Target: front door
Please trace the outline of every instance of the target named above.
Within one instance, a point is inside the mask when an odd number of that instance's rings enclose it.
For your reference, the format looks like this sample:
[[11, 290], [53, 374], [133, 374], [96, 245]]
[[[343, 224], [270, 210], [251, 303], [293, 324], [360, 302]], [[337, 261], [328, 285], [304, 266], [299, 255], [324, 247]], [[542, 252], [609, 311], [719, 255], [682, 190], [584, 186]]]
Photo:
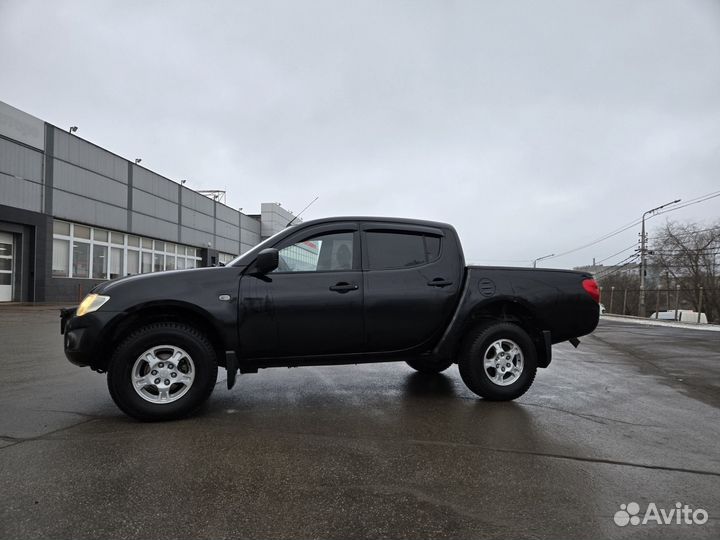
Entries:
[[13, 297], [13, 264], [14, 250], [13, 235], [8, 233], [0, 232], [0, 302], [12, 301]]
[[301, 231], [273, 247], [279, 250], [279, 268], [266, 275], [245, 274], [241, 279], [239, 325], [240, 354], [246, 358], [336, 355], [362, 351], [363, 345], [363, 285], [360, 264], [358, 224], [345, 223], [334, 225], [323, 225]]

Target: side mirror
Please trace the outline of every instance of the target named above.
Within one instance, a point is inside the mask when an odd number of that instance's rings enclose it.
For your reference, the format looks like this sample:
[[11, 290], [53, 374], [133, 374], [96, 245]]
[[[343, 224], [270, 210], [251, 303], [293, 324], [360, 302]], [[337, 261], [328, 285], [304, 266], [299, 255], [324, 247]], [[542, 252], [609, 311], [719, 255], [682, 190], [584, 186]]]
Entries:
[[277, 249], [272, 248], [268, 248], [261, 251], [256, 258], [255, 265], [256, 271], [261, 274], [266, 274], [271, 272], [277, 268], [279, 263], [279, 254]]

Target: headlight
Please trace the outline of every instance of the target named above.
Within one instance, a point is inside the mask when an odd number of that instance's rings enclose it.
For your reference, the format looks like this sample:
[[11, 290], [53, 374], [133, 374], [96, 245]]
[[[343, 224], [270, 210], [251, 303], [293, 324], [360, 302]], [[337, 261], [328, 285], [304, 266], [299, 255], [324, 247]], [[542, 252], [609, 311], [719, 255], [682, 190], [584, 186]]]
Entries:
[[104, 296], [96, 294], [88, 294], [83, 300], [77, 309], [76, 316], [82, 316], [85, 314], [96, 311], [111, 298], [108, 296]]

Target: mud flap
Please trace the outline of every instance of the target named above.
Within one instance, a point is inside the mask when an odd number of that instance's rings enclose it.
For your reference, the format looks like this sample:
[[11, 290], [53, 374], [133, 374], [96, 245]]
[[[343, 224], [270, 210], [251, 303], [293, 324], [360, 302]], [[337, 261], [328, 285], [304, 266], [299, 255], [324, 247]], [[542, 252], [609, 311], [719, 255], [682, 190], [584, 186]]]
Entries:
[[232, 389], [236, 381], [236, 377], [238, 369], [238, 361], [236, 356], [234, 352], [227, 352], [226, 356], [227, 386], [228, 390]]
[[538, 367], [543, 368], [548, 367], [551, 362], [552, 358], [552, 351], [551, 332], [546, 330], [542, 331], [542, 343], [537, 344], [538, 356]]

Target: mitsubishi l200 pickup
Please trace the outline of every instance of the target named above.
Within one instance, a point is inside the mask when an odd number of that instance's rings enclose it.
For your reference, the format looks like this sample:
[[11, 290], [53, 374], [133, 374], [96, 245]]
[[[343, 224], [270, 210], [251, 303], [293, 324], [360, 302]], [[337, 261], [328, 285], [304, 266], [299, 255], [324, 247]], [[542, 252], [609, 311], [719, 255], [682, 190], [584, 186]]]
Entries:
[[591, 274], [568, 270], [467, 266], [455, 228], [445, 223], [397, 218], [343, 217], [314, 220], [286, 228], [224, 266], [129, 276], [97, 285], [77, 308], [62, 309], [61, 320], [65, 354], [72, 363], [106, 374], [110, 395], [123, 412], [142, 421], [167, 420], [188, 415], [208, 398], [216, 384], [218, 367], [226, 369], [228, 389], [234, 385], [237, 373], [254, 373], [263, 368], [351, 364], [400, 361], [423, 373], [439, 373], [457, 362], [462, 380], [473, 393], [490, 400], [512, 400], [524, 394], [532, 385], [538, 368], [549, 368], [552, 344], [568, 341], [577, 346], [579, 337], [593, 332], [599, 320], [599, 289]]

